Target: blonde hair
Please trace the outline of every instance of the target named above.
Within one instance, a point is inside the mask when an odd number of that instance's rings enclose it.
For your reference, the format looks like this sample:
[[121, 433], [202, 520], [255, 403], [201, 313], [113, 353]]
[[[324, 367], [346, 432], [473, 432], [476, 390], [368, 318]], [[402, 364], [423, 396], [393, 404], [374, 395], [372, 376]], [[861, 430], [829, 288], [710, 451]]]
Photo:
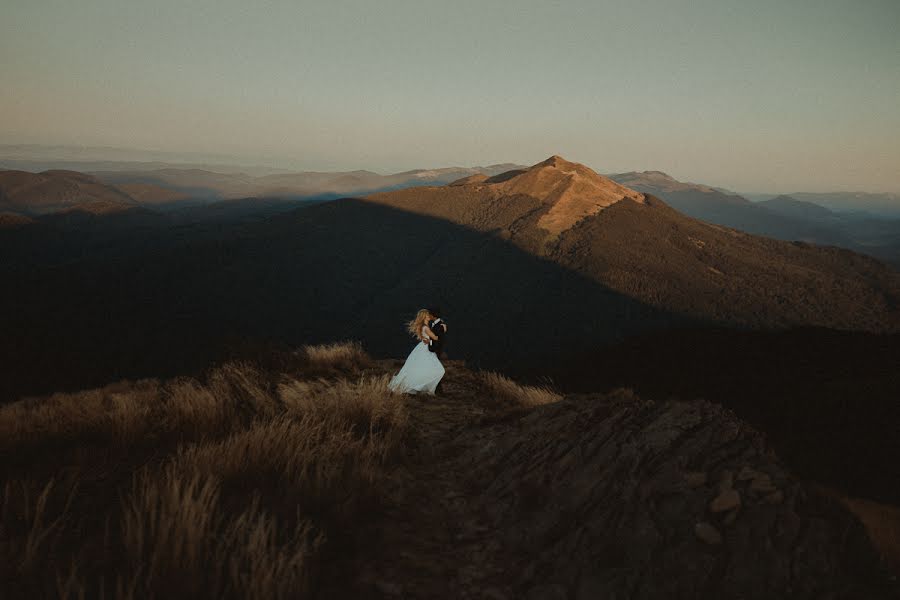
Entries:
[[422, 338], [422, 327], [427, 324], [431, 313], [426, 309], [420, 309], [417, 313], [414, 319], [411, 320], [408, 324], [408, 330], [411, 335], [418, 339]]

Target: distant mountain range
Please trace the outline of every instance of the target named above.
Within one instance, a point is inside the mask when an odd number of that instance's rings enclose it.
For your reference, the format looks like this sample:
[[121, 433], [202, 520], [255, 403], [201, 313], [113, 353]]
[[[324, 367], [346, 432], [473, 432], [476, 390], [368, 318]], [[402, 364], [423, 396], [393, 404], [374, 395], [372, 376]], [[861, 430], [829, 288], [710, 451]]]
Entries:
[[[822, 245], [832, 245], [848, 248], [874, 256], [900, 267], [900, 199], [895, 199], [897, 211], [894, 219], [891, 211], [850, 213], [832, 211], [814, 200], [820, 196], [832, 198], [832, 206], [846, 208], [849, 204], [841, 194], [797, 194], [772, 198], [758, 202], [753, 202], [737, 194], [699, 184], [681, 182], [659, 171], [644, 171], [609, 175], [611, 179], [640, 191], [656, 195], [681, 212], [708, 222], [735, 228], [746, 232], [790, 241], [797, 240]], [[864, 206], [873, 206], [864, 198], [860, 198], [859, 211]], [[883, 199], [890, 195], [864, 195]], [[891, 207], [890, 201], [879, 206]]]
[[382, 175], [369, 171], [361, 170], [345, 172], [308, 172], [273, 174], [255, 177], [241, 173], [218, 173], [200, 170], [166, 169], [147, 171], [106, 171], [93, 173], [100, 179], [113, 185], [152, 185], [177, 192], [192, 198], [214, 200], [258, 197], [287, 199], [319, 199], [371, 193], [379, 191], [426, 185], [441, 185], [466, 176], [475, 174], [494, 175], [515, 168], [517, 165], [501, 164], [484, 167], [463, 168], [459, 167], [414, 170], [390, 175]]
[[[480, 174], [490, 176], [520, 167], [514, 164], [500, 164], [483, 167], [455, 167], [413, 170], [389, 175], [383, 175], [363, 170], [343, 172], [271, 172], [253, 175], [230, 168], [219, 170], [187, 167], [183, 165], [144, 165], [132, 163], [78, 163], [86, 173], [80, 173], [82, 178], [92, 177], [118, 189], [137, 203], [151, 205], [162, 209], [207, 203], [212, 201], [257, 198], [291, 200], [327, 199], [423, 185], [442, 185], [469, 175]], [[17, 167], [0, 173], [18, 173], [17, 177], [23, 177], [22, 173], [40, 170], [42, 177], [62, 179], [65, 174], [75, 174], [70, 164], [68, 169], [26, 169], [27, 166], [59, 165], [60, 161], [45, 163], [0, 161], [0, 164]], [[46, 212], [44, 198], [26, 198], [16, 205], [20, 211], [35, 213]], [[53, 191], [46, 189], [41, 192], [48, 197], [53, 197]], [[4, 182], [0, 179], [0, 189], [6, 188]], [[4, 175], [8, 180], [13, 175]]]
[[855, 192], [843, 193], [838, 192], [832, 193], [818, 193], [796, 192], [789, 195], [796, 199], [815, 203], [835, 211], [847, 213], [856, 213], [865, 212], [875, 216], [890, 217], [900, 219], [900, 194]]
[[[172, 214], [178, 220], [191, 222], [208, 218], [216, 220], [252, 214], [263, 216], [292, 210], [298, 201], [320, 201], [379, 192], [452, 183], [475, 183], [498, 174], [525, 169], [519, 165], [501, 164], [486, 167], [422, 169], [387, 175], [362, 170], [343, 172], [268, 172], [257, 176], [231, 170], [221, 171], [170, 166], [165, 168], [136, 168], [135, 163], [121, 162], [112, 170], [96, 170], [89, 174], [57, 169], [34, 174], [23, 171], [0, 171], [0, 212], [33, 217], [62, 210], [96, 213], [126, 210], [140, 207]], [[900, 267], [900, 218], [890, 218], [891, 195], [875, 195], [805, 194], [782, 196], [752, 202], [733, 192], [701, 184], [681, 182], [658, 170], [612, 174], [609, 178], [634, 190], [655, 195], [679, 211], [705, 221], [779, 239], [843, 247], [874, 256]], [[878, 204], [882, 211], [845, 211], [851, 200], [870, 207]], [[21, 225], [23, 221], [6, 218], [0, 226]], [[808, 198], [818, 198], [837, 207], [834, 211]]]

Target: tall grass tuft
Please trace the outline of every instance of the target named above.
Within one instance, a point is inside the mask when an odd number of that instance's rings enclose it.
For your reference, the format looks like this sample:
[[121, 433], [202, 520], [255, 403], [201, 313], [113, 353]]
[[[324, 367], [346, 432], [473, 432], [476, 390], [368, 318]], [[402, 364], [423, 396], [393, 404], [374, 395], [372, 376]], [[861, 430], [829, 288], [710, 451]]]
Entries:
[[500, 401], [523, 407], [529, 407], [542, 405], [560, 401], [563, 397], [548, 387], [538, 387], [521, 385], [502, 375], [492, 372], [486, 372], [481, 374], [482, 381], [492, 395]]
[[309, 345], [302, 347], [301, 353], [306, 359], [311, 367], [318, 370], [324, 374], [328, 372], [348, 373], [360, 370], [371, 366], [371, 360], [359, 342], [350, 341], [321, 345]]

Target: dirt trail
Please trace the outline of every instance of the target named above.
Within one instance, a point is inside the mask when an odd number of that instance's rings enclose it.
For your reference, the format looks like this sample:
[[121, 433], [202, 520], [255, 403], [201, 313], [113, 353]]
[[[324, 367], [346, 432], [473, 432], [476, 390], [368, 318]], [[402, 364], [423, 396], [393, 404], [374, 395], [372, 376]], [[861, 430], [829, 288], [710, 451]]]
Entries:
[[484, 388], [473, 374], [451, 361], [447, 365], [447, 373], [437, 397], [408, 397], [411, 437], [407, 455], [389, 475], [385, 503], [377, 519], [360, 532], [362, 563], [346, 568], [344, 589], [329, 589], [322, 597], [388, 598], [491, 598], [498, 600], [509, 597], [498, 588], [491, 589], [488, 581], [502, 571], [490, 559], [501, 546], [469, 507], [466, 498], [471, 495], [464, 488], [465, 468], [457, 459], [484, 437], [473, 433], [486, 410], [475, 402]]

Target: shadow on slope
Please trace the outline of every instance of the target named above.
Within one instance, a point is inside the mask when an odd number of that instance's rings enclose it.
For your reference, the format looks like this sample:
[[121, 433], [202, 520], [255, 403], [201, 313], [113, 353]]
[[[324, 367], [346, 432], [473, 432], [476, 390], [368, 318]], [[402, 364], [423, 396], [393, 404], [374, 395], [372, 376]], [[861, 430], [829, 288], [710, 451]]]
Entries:
[[[185, 231], [174, 228], [151, 228], [134, 232], [125, 251], [102, 244], [76, 260], [63, 259], [91, 242], [96, 233], [69, 232], [63, 241], [49, 227], [0, 241], [8, 258], [0, 273], [16, 293], [0, 299], [0, 323], [4, 331], [2, 347], [8, 374], [0, 383], [0, 394], [6, 400], [23, 395], [88, 387], [123, 378], [194, 373], [233, 353], [235, 342], [262, 341], [294, 345], [346, 338], [360, 339], [375, 355], [406, 356], [413, 344], [404, 332], [404, 322], [422, 305], [441, 304], [452, 327], [449, 352], [482, 366], [501, 369], [516, 365], [542, 369], [565, 353], [584, 350], [657, 328], [692, 324], [687, 318], [645, 305], [564, 268], [519, 249], [499, 237], [436, 219], [349, 198], [306, 208], [260, 222]], [[38, 260], [32, 252], [46, 244], [55, 248]]]

